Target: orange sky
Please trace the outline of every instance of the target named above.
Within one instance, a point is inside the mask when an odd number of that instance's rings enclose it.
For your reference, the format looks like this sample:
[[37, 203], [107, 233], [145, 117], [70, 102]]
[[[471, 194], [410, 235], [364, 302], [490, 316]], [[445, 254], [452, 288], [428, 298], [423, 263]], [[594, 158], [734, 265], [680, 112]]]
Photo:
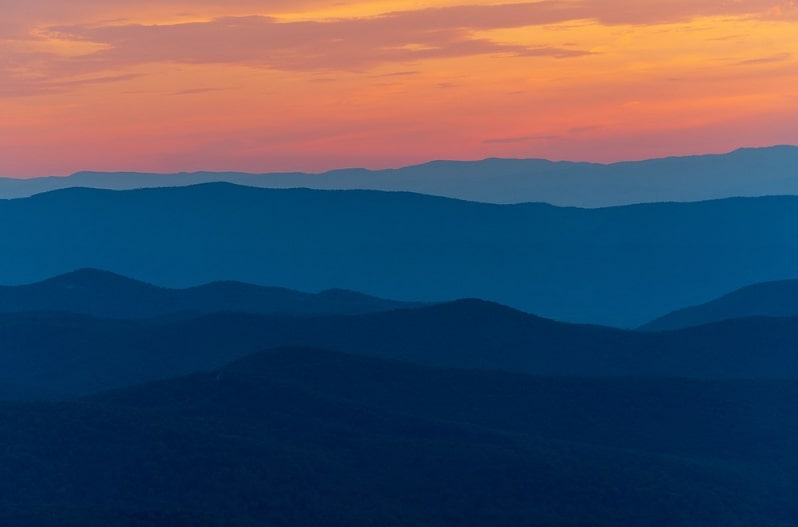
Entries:
[[550, 0], [539, 2], [385, 0], [380, 2], [296, 0], [256, 1], [0, 0], [0, 176], [64, 175], [80, 170], [129, 170], [152, 171], [235, 170], [257, 172], [284, 170], [319, 171], [347, 166], [390, 167], [437, 159], [475, 159], [495, 156], [604, 161], [726, 151], [739, 147], [798, 143], [798, 2], [781, 0]]

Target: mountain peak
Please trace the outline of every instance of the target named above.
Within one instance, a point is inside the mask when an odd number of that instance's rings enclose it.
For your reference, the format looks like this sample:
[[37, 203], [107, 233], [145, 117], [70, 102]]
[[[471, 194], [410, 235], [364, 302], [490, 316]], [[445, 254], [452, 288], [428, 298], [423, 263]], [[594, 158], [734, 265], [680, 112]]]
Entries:
[[165, 288], [96, 268], [84, 267], [41, 281], [25, 285], [0, 287], [0, 313], [43, 311], [53, 311], [114, 318], [147, 318], [187, 312], [205, 313], [224, 312], [295, 315], [344, 314], [358, 314], [416, 306], [416, 304], [388, 300], [349, 291], [340, 291], [335, 294], [312, 294], [285, 288], [267, 287], [234, 281], [219, 281], [185, 289]]
[[86, 267], [58, 275], [48, 279], [38, 282], [38, 284], [46, 284], [52, 286], [90, 288], [96, 289], [122, 285], [130, 286], [135, 285], [143, 287], [156, 287], [151, 285], [113, 272], [90, 267]]
[[732, 319], [740, 319], [750, 317], [787, 317], [798, 316], [798, 279], [789, 279], [754, 284], [743, 287], [708, 302], [674, 311], [649, 322], [639, 328], [645, 331], [662, 331], [679, 329]]

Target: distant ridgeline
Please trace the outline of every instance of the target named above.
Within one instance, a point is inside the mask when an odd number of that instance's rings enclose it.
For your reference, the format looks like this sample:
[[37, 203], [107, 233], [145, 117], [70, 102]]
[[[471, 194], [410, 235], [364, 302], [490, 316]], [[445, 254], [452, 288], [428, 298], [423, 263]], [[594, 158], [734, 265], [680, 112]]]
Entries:
[[9, 285], [30, 283], [80, 268], [100, 268], [164, 287], [183, 288], [219, 281], [235, 281], [307, 291], [322, 291], [335, 288], [407, 302], [435, 302], [467, 297], [487, 299], [556, 320], [636, 327], [672, 311], [704, 302], [749, 284], [798, 277], [798, 197], [741, 198], [691, 203], [658, 203], [596, 209], [560, 208], [544, 204], [492, 205], [407, 193], [364, 191], [325, 191], [301, 189], [264, 189], [218, 183], [183, 187], [117, 191], [77, 188], [60, 190], [23, 199], [0, 201], [0, 222], [9, 227], [0, 232], [4, 256], [0, 264], [0, 282]]
[[[798, 235], [798, 197], [779, 196], [595, 208], [564, 208], [542, 203], [499, 205], [402, 192], [254, 188], [218, 182], [191, 186], [120, 191], [70, 187], [0, 204], [0, 404], [0, 526], [50, 527], [387, 526], [467, 527], [798, 526]], [[63, 185], [182, 185], [220, 177], [256, 185], [366, 186], [412, 190], [486, 201], [545, 201], [585, 205], [794, 192], [798, 148], [782, 147], [609, 166], [517, 160], [430, 164], [394, 171], [259, 176], [199, 174], [169, 176], [81, 174], [73, 177], [0, 182], [0, 190], [23, 193]]]
[[97, 269], [82, 269], [32, 284], [0, 287], [0, 398], [46, 398], [78, 395], [164, 377], [211, 369], [260, 349], [288, 346], [310, 346], [453, 368], [483, 368], [543, 375], [658, 376], [704, 378], [798, 378], [798, 281], [778, 281], [749, 286], [702, 305], [675, 311], [643, 326], [643, 332], [557, 322], [521, 312], [494, 303], [470, 299], [431, 305], [386, 300], [341, 290], [312, 294], [235, 282], [217, 282], [187, 289], [162, 288]]
[[672, 331], [637, 331], [556, 322], [474, 298], [430, 305], [389, 301], [340, 290], [314, 294], [223, 281], [186, 289], [161, 288], [104, 271], [83, 269], [33, 284], [0, 288], [0, 525], [35, 527], [323, 525], [333, 527], [413, 526], [446, 527], [614, 527], [620, 525], [673, 525], [703, 527], [759, 525], [794, 527], [798, 516], [798, 412], [798, 317], [788, 317], [792, 281], [755, 285], [701, 306], [692, 322], [724, 313], [735, 318]]
[[727, 320], [751, 317], [787, 317], [798, 316], [798, 280], [783, 280], [750, 285], [703, 304], [674, 311], [644, 325], [640, 329], [652, 331], [672, 330]]
[[148, 318], [166, 315], [229, 312], [290, 315], [333, 314], [358, 314], [418, 306], [422, 304], [391, 301], [344, 290], [328, 290], [314, 295], [282, 288], [257, 286], [238, 282], [215, 282], [184, 289], [163, 288], [97, 269], [81, 269], [36, 283], [16, 286], [0, 286], [0, 313], [49, 312], [62, 312], [108, 318]]
[[777, 146], [765, 148], [745, 148], [727, 154], [678, 157], [608, 164], [556, 162], [539, 159], [488, 159], [480, 161], [436, 161], [420, 165], [388, 170], [343, 169], [320, 174], [288, 173], [255, 174], [203, 172], [170, 174], [81, 172], [68, 177], [52, 177], [24, 180], [0, 179], [0, 199], [23, 197], [46, 191], [70, 187], [85, 187], [123, 190], [144, 187], [168, 187], [220, 181], [266, 188], [363, 189], [413, 192], [481, 202], [499, 203], [544, 202], [561, 206], [599, 207], [648, 202], [709, 200], [729, 197], [798, 194], [798, 146]]

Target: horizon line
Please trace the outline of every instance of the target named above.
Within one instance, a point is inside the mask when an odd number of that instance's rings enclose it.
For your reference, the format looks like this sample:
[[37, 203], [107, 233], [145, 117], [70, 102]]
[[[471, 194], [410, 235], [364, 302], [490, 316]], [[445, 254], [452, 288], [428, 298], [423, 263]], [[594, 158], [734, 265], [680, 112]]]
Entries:
[[559, 159], [539, 157], [498, 157], [494, 156], [474, 159], [457, 159], [437, 158], [417, 163], [379, 168], [367, 168], [363, 166], [345, 166], [314, 172], [295, 170], [279, 170], [256, 172], [233, 170], [203, 170], [167, 172], [134, 170], [105, 170], [87, 169], [59, 175], [36, 175], [28, 177], [21, 177], [6, 175], [0, 175], [0, 180], [12, 180], [25, 181], [55, 178], [68, 178], [82, 174], [133, 174], [163, 176], [178, 175], [217, 174], [232, 174], [258, 176], [269, 175], [304, 175], [321, 176], [336, 172], [359, 170], [367, 172], [376, 172], [398, 170], [424, 166], [436, 163], [478, 163], [488, 161], [542, 161], [553, 163], [585, 164], [600, 166], [610, 166], [628, 163], [638, 163], [661, 160], [729, 155], [739, 151], [752, 150], [761, 150], [781, 148], [798, 148], [798, 144], [791, 144], [783, 143], [764, 146], [740, 146], [730, 150], [697, 154], [675, 154], [657, 157], [647, 157], [606, 162], [569, 159]]

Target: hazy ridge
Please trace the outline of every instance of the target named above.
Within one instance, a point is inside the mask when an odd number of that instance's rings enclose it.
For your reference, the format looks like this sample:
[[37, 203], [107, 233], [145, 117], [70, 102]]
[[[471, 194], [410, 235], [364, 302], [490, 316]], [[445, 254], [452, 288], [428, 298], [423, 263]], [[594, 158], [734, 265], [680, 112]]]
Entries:
[[489, 205], [414, 194], [361, 191], [273, 190], [218, 183], [187, 187], [122, 191], [67, 189], [16, 200], [0, 201], [0, 222], [16, 227], [0, 233], [0, 241], [7, 252], [0, 266], [0, 282], [9, 285], [28, 283], [81, 268], [99, 268], [165, 287], [184, 288], [224, 279], [308, 291], [342, 288], [373, 296], [412, 302], [435, 302], [465, 297], [482, 298], [558, 320], [635, 327], [668, 312], [706, 301], [748, 284], [798, 277], [798, 239], [793, 230], [798, 221], [798, 197], [741, 198], [693, 203], [661, 203], [597, 209], [560, 208], [545, 204]]
[[639, 376], [708, 379], [798, 379], [798, 318], [750, 318], [661, 333], [649, 333], [561, 323], [526, 314], [505, 307], [476, 300], [463, 300], [436, 306], [351, 316], [272, 316], [238, 313], [174, 316], [140, 320], [118, 320], [57, 313], [29, 313], [0, 315], [0, 339], [4, 344], [0, 364], [0, 398], [61, 398], [220, 367], [227, 362], [258, 351], [285, 346], [318, 348], [385, 358], [438, 367], [499, 370], [553, 376], [620, 377]]
[[232, 172], [204, 172], [169, 174], [122, 172], [80, 172], [67, 177], [49, 177], [24, 180], [0, 178], [0, 198], [18, 198], [61, 188], [86, 187], [122, 190], [143, 187], [170, 187], [220, 181], [267, 188], [362, 189], [413, 192], [481, 202], [500, 203], [545, 202], [560, 206], [601, 207], [638, 203], [672, 201], [698, 201], [731, 197], [798, 194], [798, 146], [775, 146], [763, 148], [744, 148], [725, 154], [676, 157], [606, 164], [528, 159], [487, 159], [479, 161], [434, 161], [424, 164], [389, 170], [341, 169], [318, 174], [292, 173], [249, 174]]
[[726, 320], [756, 316], [771, 317], [786, 317], [798, 315], [798, 280], [782, 280], [751, 285], [734, 291], [701, 305], [686, 307], [662, 316], [644, 325], [640, 329], [654, 331], [677, 329]]
[[313, 294], [275, 287], [264, 287], [238, 282], [214, 282], [183, 289], [170, 289], [135, 280], [106, 271], [84, 268], [31, 284], [15, 286], [0, 286], [0, 313], [15, 313], [39, 311], [64, 312], [114, 318], [146, 318], [183, 313], [243, 312], [258, 314], [300, 315], [323, 314], [361, 314], [370, 312], [411, 307], [421, 304], [397, 302], [343, 290], [329, 290]]
[[[798, 196], [655, 203], [592, 209], [536, 204], [494, 205], [405, 192], [258, 189], [218, 182], [186, 187], [115, 191], [76, 187], [0, 202], [0, 524], [20, 527], [798, 527]], [[437, 163], [379, 174], [357, 171], [316, 176], [285, 175], [285, 182], [306, 178], [357, 185], [376, 176], [388, 190], [398, 182], [442, 193], [461, 184], [481, 200], [501, 200], [519, 189], [558, 196], [559, 184], [580, 185], [569, 200], [643, 200], [669, 172], [672, 181], [690, 180], [673, 199], [690, 201], [709, 192], [781, 193], [794, 181], [789, 147], [605, 166], [489, 159], [479, 163]], [[141, 176], [140, 182], [187, 184], [213, 175]], [[613, 195], [593, 191], [580, 170], [616, 181]], [[108, 174], [83, 174], [55, 182], [110, 181]], [[502, 191], [487, 199], [484, 185], [487, 172]], [[596, 322], [631, 327], [660, 316], [642, 328], [655, 332], [597, 326]], [[123, 187], [131, 181], [124, 173], [110, 178]]]

